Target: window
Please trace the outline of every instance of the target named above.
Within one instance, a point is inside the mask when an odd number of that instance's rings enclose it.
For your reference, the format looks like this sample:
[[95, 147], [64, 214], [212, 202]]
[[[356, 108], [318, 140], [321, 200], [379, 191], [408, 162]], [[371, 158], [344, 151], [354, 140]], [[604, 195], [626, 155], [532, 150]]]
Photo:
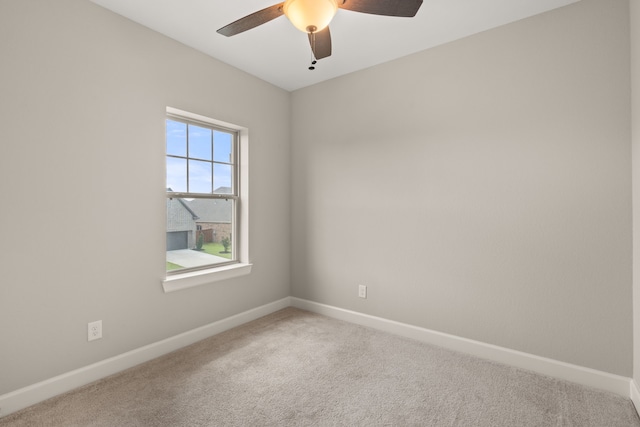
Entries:
[[[167, 283], [177, 278], [192, 277], [197, 273], [210, 273], [218, 271], [229, 271], [229, 267], [246, 264], [246, 235], [243, 243], [238, 237], [247, 234], [242, 225], [246, 220], [246, 212], [241, 216], [240, 153], [242, 128], [227, 126], [208, 118], [168, 108], [166, 120], [166, 265], [167, 279], [163, 282], [167, 291]], [[218, 280], [209, 277], [206, 281]]]

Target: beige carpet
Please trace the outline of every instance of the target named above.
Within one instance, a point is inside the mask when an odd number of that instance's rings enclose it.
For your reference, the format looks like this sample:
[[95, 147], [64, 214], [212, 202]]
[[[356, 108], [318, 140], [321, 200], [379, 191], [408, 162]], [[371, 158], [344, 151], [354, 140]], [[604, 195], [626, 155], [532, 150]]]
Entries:
[[147, 363], [0, 419], [0, 426], [445, 426], [572, 426], [589, 427], [640, 426], [640, 422], [630, 401], [618, 396], [497, 364], [300, 310], [288, 308]]

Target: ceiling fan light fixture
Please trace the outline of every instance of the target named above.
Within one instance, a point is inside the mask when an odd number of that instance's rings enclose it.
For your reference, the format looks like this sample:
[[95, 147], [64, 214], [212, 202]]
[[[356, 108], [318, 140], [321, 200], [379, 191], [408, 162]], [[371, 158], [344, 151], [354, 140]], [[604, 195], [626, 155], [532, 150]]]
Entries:
[[283, 12], [296, 28], [306, 33], [315, 33], [321, 31], [328, 26], [338, 9], [337, 0], [285, 0], [283, 7]]

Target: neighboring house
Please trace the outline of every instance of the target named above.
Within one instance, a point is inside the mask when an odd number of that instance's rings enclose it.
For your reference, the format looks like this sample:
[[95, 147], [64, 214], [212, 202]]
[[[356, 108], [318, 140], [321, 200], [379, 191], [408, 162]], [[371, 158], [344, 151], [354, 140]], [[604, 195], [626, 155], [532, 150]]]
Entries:
[[172, 199], [167, 199], [167, 236], [166, 243], [166, 251], [182, 249], [187, 249], [195, 247], [197, 226], [196, 221], [200, 217], [192, 210], [184, 199], [176, 198]]
[[[186, 202], [193, 212], [197, 213], [198, 218], [196, 222], [198, 233], [202, 232], [204, 236], [204, 242], [218, 242], [227, 237], [231, 239], [232, 228], [233, 206], [231, 200], [217, 199], [212, 200], [208, 199], [193, 199]], [[230, 193], [231, 189], [225, 192], [225, 188], [218, 188], [215, 193]]]
[[[231, 201], [222, 199], [194, 199], [188, 200], [180, 198], [167, 199], [167, 251], [182, 249], [195, 249], [198, 234], [202, 232], [205, 243], [218, 242], [225, 238], [231, 239], [232, 228], [233, 206]], [[217, 194], [231, 193], [231, 188], [221, 187], [216, 190]]]

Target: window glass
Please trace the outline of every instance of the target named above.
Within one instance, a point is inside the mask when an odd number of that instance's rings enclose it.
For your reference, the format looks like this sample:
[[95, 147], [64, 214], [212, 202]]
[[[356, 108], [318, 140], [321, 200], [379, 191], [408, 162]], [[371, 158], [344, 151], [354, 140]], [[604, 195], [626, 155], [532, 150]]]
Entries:
[[167, 156], [166, 170], [167, 176], [167, 188], [175, 192], [187, 192], [187, 163], [186, 159], [171, 157]]
[[166, 120], [166, 174], [167, 198], [166, 261], [168, 274], [224, 265], [238, 261], [236, 248], [233, 239], [236, 222], [236, 205], [238, 198], [235, 177], [237, 170], [237, 134], [231, 131], [177, 117], [172, 116]]
[[186, 156], [187, 150], [187, 124], [170, 120], [166, 120], [166, 149], [168, 155]]
[[189, 158], [196, 158], [206, 160], [212, 160], [212, 130], [189, 124], [188, 126], [189, 148]]
[[228, 163], [232, 163], [232, 151], [233, 135], [225, 132], [218, 131], [214, 131], [214, 161]]
[[189, 159], [189, 192], [194, 193], [212, 193], [212, 163], [208, 162]]
[[232, 169], [231, 165], [224, 164], [214, 163], [214, 187], [215, 193], [220, 194], [228, 194], [232, 193], [233, 188], [232, 175]]
[[[167, 203], [168, 228], [167, 235], [167, 271], [174, 271], [226, 264], [234, 260], [233, 235], [233, 222], [234, 216], [232, 200], [216, 199], [169, 199]], [[192, 220], [198, 224], [191, 230], [188, 221], [194, 213], [198, 219]], [[195, 240], [190, 242], [192, 230], [194, 234]], [[184, 218], [185, 211], [188, 218]]]

